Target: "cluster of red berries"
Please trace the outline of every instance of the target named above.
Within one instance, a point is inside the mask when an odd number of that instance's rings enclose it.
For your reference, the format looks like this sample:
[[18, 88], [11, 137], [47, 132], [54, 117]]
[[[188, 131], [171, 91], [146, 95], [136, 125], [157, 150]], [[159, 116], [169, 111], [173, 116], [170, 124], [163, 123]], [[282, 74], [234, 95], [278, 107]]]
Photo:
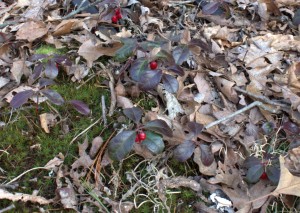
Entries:
[[120, 8], [118, 8], [115, 10], [115, 14], [114, 17], [113, 15], [111, 19], [112, 23], [116, 24], [121, 18], [122, 20], [122, 16]]
[[156, 61], [151, 61], [149, 64], [151, 70], [155, 70], [156, 69], [158, 65]]
[[142, 131], [138, 131], [136, 136], [135, 141], [136, 143], [140, 143], [144, 140], [146, 139], [146, 133]]
[[263, 172], [260, 178], [260, 179], [265, 180], [269, 179], [268, 178], [267, 173], [265, 172]]

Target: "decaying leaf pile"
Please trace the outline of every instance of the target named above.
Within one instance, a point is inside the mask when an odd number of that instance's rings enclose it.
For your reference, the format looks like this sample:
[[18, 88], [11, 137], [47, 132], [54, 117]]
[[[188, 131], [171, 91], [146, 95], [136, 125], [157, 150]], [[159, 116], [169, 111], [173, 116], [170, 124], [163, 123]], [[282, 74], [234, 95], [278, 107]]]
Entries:
[[[168, 205], [168, 192], [188, 188], [196, 192], [197, 197], [191, 207], [192, 212], [264, 212], [279, 196], [284, 207], [300, 211], [299, 203], [295, 202], [300, 195], [300, 50], [300, 2], [296, 0], [226, 0], [204, 1], [196, 0], [186, 1], [116, 0], [86, 1], [83, 5], [92, 5], [81, 10], [74, 6], [75, 1], [37, 0], [26, 0], [0, 2], [0, 68], [0, 108], [19, 108], [49, 101], [58, 105], [64, 104], [63, 98], [53, 90], [44, 90], [52, 85], [62, 71], [70, 80], [79, 84], [87, 83], [90, 78], [101, 76], [107, 79], [105, 87], [110, 91], [110, 100], [106, 111], [104, 103], [102, 120], [113, 118], [113, 124], [106, 124], [110, 137], [104, 141], [101, 135], [90, 141], [79, 136], [69, 144], [74, 147], [76, 139], [79, 143], [79, 153], [72, 165], [64, 165], [64, 155], [60, 153], [42, 168], [51, 171], [56, 179], [52, 199], [47, 199], [36, 194], [19, 193], [8, 186], [20, 177], [8, 177], [0, 186], [0, 199], [23, 202], [29, 201], [38, 205], [50, 204], [80, 212], [124, 212], [137, 211], [146, 201], [151, 203], [152, 211], [174, 212]], [[162, 136], [163, 147], [156, 153], [143, 144], [135, 143], [131, 154], [123, 158], [132, 158], [134, 153], [145, 158], [138, 164], [125, 173], [129, 190], [123, 191], [121, 185], [125, 184], [109, 155], [108, 150], [110, 140], [122, 131], [131, 130], [133, 123], [120, 121], [125, 118], [121, 111], [134, 107], [142, 107], [135, 101], [143, 92], [156, 101], [158, 107], [143, 111], [142, 123], [161, 119], [173, 132]], [[183, 162], [194, 162], [198, 167], [195, 177], [176, 176], [176, 168], [170, 168], [167, 162], [171, 157]], [[65, 57], [37, 56], [35, 49], [41, 44], [53, 45], [57, 49], [66, 49]], [[50, 112], [39, 116], [41, 128], [49, 134], [58, 117]], [[221, 206], [220, 202], [211, 200], [208, 196], [221, 189], [227, 196], [230, 205]], [[81, 115], [93, 116], [87, 106], [79, 100], [70, 101]], [[111, 20], [117, 7], [121, 10], [122, 18], [115, 24]], [[158, 70], [149, 69], [149, 63], [154, 60], [158, 63]], [[109, 167], [112, 176], [106, 177], [102, 172]], [[0, 156], [5, 150], [0, 145]], [[1, 126], [9, 125], [1, 121]], [[266, 172], [268, 178], [261, 177]], [[49, 62], [42, 61], [47, 57]]]

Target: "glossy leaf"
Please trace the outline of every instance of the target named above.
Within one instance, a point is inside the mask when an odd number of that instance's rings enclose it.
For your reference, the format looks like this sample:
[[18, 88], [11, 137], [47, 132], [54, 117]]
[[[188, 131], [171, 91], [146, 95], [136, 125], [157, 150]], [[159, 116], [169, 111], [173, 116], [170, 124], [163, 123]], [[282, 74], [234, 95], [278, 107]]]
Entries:
[[255, 165], [249, 168], [247, 172], [246, 178], [247, 182], [252, 183], [256, 183], [260, 178], [264, 171], [264, 167], [260, 164], [256, 165]]
[[21, 106], [27, 102], [30, 97], [34, 94], [34, 91], [32, 90], [25, 90], [27, 91], [23, 91], [16, 94], [12, 99], [10, 103], [10, 104], [12, 108], [17, 108]]
[[272, 122], [266, 122], [262, 125], [262, 129], [265, 134], [269, 134], [272, 133], [275, 127], [275, 124]]
[[193, 134], [195, 136], [199, 135], [202, 131], [204, 126], [203, 125], [196, 122], [188, 122], [187, 125], [188, 128]]
[[163, 86], [168, 92], [172, 93], [176, 93], [179, 87], [179, 84], [176, 78], [171, 75], [167, 74], [163, 74], [162, 79]]
[[124, 45], [119, 49], [116, 51], [115, 55], [115, 59], [118, 61], [123, 62], [127, 60], [133, 54], [137, 47], [137, 40], [133, 39], [123, 39], [121, 40]]
[[125, 108], [123, 111], [124, 115], [136, 123], [139, 123], [142, 117], [143, 111], [138, 107], [133, 107], [131, 108]]
[[146, 71], [150, 70], [148, 64], [149, 64], [148, 60], [145, 59], [147, 58], [140, 58], [136, 60], [131, 64], [131, 66], [129, 70], [130, 76], [133, 80], [138, 82], [140, 81], [142, 76], [144, 76]]
[[160, 83], [162, 76], [162, 71], [160, 70], [153, 70], [155, 71], [149, 70], [151, 71], [146, 71], [142, 77], [141, 75], [141, 80], [139, 82], [139, 87], [143, 90], [149, 90], [153, 89]]
[[72, 61], [66, 56], [62, 55], [55, 55], [52, 60], [59, 64], [66, 66], [70, 66], [72, 65]]
[[52, 79], [42, 78], [40, 79], [39, 80], [39, 86], [40, 88], [51, 85], [54, 85], [55, 83]]
[[180, 66], [176, 64], [173, 64], [166, 67], [166, 69], [170, 71], [174, 72], [174, 73], [179, 75], [182, 76], [184, 75], [184, 71]]
[[174, 151], [174, 156], [178, 161], [183, 162], [190, 158], [192, 155], [194, 151], [196, 146], [195, 146], [194, 142], [190, 140], [187, 140], [182, 143], [183, 144], [178, 145]]
[[28, 60], [31, 61], [35, 61], [44, 59], [48, 57], [48, 55], [44, 54], [35, 54], [31, 56], [30, 56]]
[[266, 172], [269, 179], [269, 181], [270, 179], [272, 183], [277, 184], [279, 182], [280, 176], [280, 168], [275, 166], [276, 165], [270, 165], [272, 166], [267, 166], [266, 168]]
[[215, 13], [219, 8], [220, 7], [220, 3], [216, 1], [217, 2], [211, 2], [207, 4], [204, 7], [203, 5], [202, 12], [205, 15], [211, 15]]
[[148, 51], [153, 48], [158, 47], [164, 46], [163, 45], [167, 42], [163, 41], [144, 41], [140, 43], [139, 46], [142, 50]]
[[256, 157], [252, 156], [249, 157], [248, 156], [244, 162], [243, 166], [247, 169], [248, 169], [254, 166], [259, 165], [261, 164], [261, 160]]
[[43, 64], [39, 62], [39, 64], [38, 62], [34, 68], [32, 76], [32, 77], [35, 81], [41, 74], [43, 69]]
[[90, 114], [90, 110], [88, 106], [88, 105], [81, 101], [77, 100], [72, 100], [70, 101], [69, 101], [78, 112], [84, 115], [86, 115]]
[[108, 145], [108, 153], [111, 159], [114, 160], [120, 161], [121, 160], [131, 151], [134, 143], [136, 135], [136, 132], [134, 131], [123, 131], [117, 135], [113, 138], [111, 140]]
[[188, 46], [184, 45], [185, 46], [178, 46], [174, 49], [172, 54], [176, 64], [179, 65], [180, 65], [187, 60], [190, 54], [190, 50], [189, 50]]
[[297, 124], [294, 123], [289, 121], [287, 121], [283, 123], [282, 126], [282, 127], [284, 130], [294, 134], [300, 134], [300, 129]]
[[61, 105], [64, 104], [64, 100], [61, 96], [60, 94], [53, 90], [47, 89], [43, 90], [40, 92], [45, 96], [53, 103], [57, 105]]
[[203, 144], [200, 144], [201, 156], [201, 160], [203, 164], [203, 165], [208, 166], [209, 166], [213, 163], [214, 159], [214, 156], [211, 150], [211, 147], [207, 145]]
[[55, 62], [50, 60], [49, 60], [46, 65], [45, 68], [45, 74], [48, 78], [53, 79], [57, 77], [58, 73], [58, 69]]
[[143, 145], [154, 154], [158, 154], [162, 152], [163, 152], [165, 146], [161, 136], [150, 131], [147, 131], [145, 132], [147, 136], [145, 140], [142, 142], [142, 146]]
[[155, 119], [157, 120], [154, 120], [147, 122], [144, 126], [145, 129], [157, 132], [158, 133], [160, 133], [169, 137], [172, 137], [173, 133], [172, 134], [172, 129], [170, 128], [166, 122], [160, 119]]

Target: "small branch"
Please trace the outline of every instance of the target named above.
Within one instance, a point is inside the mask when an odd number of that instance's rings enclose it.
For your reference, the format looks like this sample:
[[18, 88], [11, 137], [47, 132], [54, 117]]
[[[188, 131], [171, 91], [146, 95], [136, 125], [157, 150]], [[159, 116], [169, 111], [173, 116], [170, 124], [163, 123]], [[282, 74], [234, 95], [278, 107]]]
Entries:
[[220, 119], [210, 123], [203, 128], [207, 129], [210, 128], [223, 122], [236, 116], [237, 115], [242, 113], [252, 108], [257, 106], [261, 107], [266, 110], [272, 112], [270, 113], [275, 113], [276, 111], [265, 106], [262, 102], [258, 101], [255, 101], [249, 105], [233, 113]]
[[96, 1], [87, 5], [83, 7], [81, 7], [82, 4], [75, 10], [70, 13], [67, 15], [61, 18], [61, 20], [64, 20], [70, 18], [84, 10], [99, 3], [103, 1], [104, 0], [96, 0]]
[[11, 205], [7, 207], [0, 210], [0, 213], [5, 213], [3, 212], [9, 211], [15, 208], [15, 206], [16, 205], [12, 204]]
[[284, 108], [288, 108], [288, 106], [284, 104], [276, 102], [271, 100], [265, 96], [263, 96], [255, 94], [252, 93], [242, 89], [238, 87], [234, 87], [233, 89], [235, 89], [237, 91], [242, 93], [259, 100], [268, 104], [273, 105], [279, 106]]
[[105, 98], [103, 94], [101, 97], [101, 102], [102, 114], [104, 125], [105, 127], [107, 125], [106, 110]]
[[14, 182], [20, 178], [24, 175], [28, 173], [29, 172], [40, 169], [43, 169], [48, 170], [48, 168], [44, 167], [34, 167], [36, 168], [32, 168], [24, 172], [18, 176], [7, 183], [4, 185], [8, 185]]

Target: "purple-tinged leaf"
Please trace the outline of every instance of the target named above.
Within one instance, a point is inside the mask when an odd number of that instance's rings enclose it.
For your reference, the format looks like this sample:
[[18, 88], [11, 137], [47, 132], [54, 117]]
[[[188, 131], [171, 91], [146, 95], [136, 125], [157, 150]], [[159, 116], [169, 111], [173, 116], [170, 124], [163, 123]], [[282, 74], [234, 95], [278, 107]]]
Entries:
[[179, 75], [182, 76], [184, 75], [184, 70], [178, 65], [174, 63], [174, 64], [171, 65], [171, 64], [165, 68], [168, 69], [170, 71], [174, 72], [174, 73]]
[[32, 90], [25, 90], [27, 91], [23, 91], [16, 94], [12, 99], [10, 103], [11, 107], [13, 108], [17, 108], [21, 106], [28, 101], [28, 100], [34, 93], [34, 91]]
[[149, 61], [144, 58], [141, 58], [137, 59], [132, 63], [130, 68], [129, 70], [130, 76], [133, 80], [138, 82], [140, 81], [142, 76], [146, 74], [144, 73], [149, 70], [150, 70], [148, 65], [149, 63], [147, 62]]
[[39, 80], [39, 86], [40, 88], [51, 85], [54, 85], [55, 83], [52, 79], [42, 78], [40, 79]]
[[41, 60], [46, 58], [49, 56], [45, 54], [35, 54], [31, 56], [30, 56], [28, 60], [32, 62], [33, 61]]
[[274, 122], [266, 122], [262, 125], [262, 129], [265, 134], [267, 134], [267, 135], [272, 133], [275, 127], [275, 126]]
[[179, 84], [176, 78], [171, 75], [167, 74], [163, 74], [162, 79], [163, 86], [168, 92], [172, 93], [176, 93], [179, 87]]
[[274, 165], [270, 165], [272, 166], [267, 166], [266, 169], [266, 173], [269, 179], [272, 183], [277, 184], [279, 182], [280, 176], [280, 171], [279, 167], [278, 167]]
[[183, 162], [190, 158], [192, 155], [194, 151], [196, 146], [195, 146], [194, 142], [190, 140], [187, 140], [182, 143], [183, 144], [178, 145], [174, 151], [174, 156], [178, 161]]
[[150, 71], [146, 71], [142, 77], [141, 75], [141, 80], [139, 82], [139, 87], [143, 90], [149, 90], [153, 89], [158, 85], [161, 80], [162, 76], [162, 72], [161, 70], [157, 70], [153, 71], [154, 70], [148, 70]]
[[49, 60], [46, 65], [45, 68], [45, 74], [48, 78], [53, 79], [57, 77], [58, 73], [58, 69], [55, 62], [50, 60]]
[[152, 132], [148, 131], [145, 132], [147, 136], [145, 140], [142, 141], [142, 145], [146, 146], [146, 148], [152, 152], [154, 154], [158, 154], [162, 152], [163, 152], [165, 146], [161, 136]]
[[41, 74], [43, 69], [43, 64], [41, 63], [37, 63], [37, 64], [34, 68], [32, 76], [32, 77], [35, 81]]
[[207, 145], [203, 144], [200, 144], [201, 156], [201, 160], [203, 164], [203, 165], [208, 166], [209, 166], [213, 163], [214, 159], [214, 156], [211, 150], [211, 147]]
[[252, 183], [256, 183], [260, 178], [264, 171], [264, 167], [262, 165], [258, 164], [259, 165], [255, 165], [249, 168], [247, 172], [246, 178], [247, 182]]
[[60, 105], [64, 104], [64, 100], [61, 96], [60, 94], [53, 90], [47, 89], [43, 90], [40, 92], [47, 97], [50, 101], [56, 105]]
[[135, 141], [136, 136], [136, 132], [134, 131], [123, 131], [117, 135], [113, 138], [111, 140], [108, 145], [108, 151], [109, 157], [113, 160], [121, 161], [132, 149], [133, 145]]
[[189, 46], [183, 45], [185, 46], [178, 46], [174, 49], [172, 54], [176, 64], [179, 65], [180, 65], [188, 59], [190, 55], [190, 51], [188, 47]]
[[297, 9], [295, 13], [294, 12], [294, 16], [292, 20], [293, 24], [296, 26], [300, 25], [300, 9]]
[[202, 131], [204, 126], [203, 125], [196, 122], [188, 122], [187, 125], [188, 128], [193, 134], [195, 136], [199, 135]]
[[55, 55], [52, 60], [57, 63], [65, 66], [71, 66], [72, 64], [71, 60], [66, 56], [60, 55]]
[[256, 157], [252, 156], [249, 157], [248, 156], [244, 162], [243, 166], [247, 169], [256, 165], [261, 165], [261, 160]]
[[157, 132], [161, 134], [165, 135], [169, 137], [172, 137], [173, 135], [172, 130], [165, 121], [164, 121], [160, 119], [155, 119], [157, 120], [154, 120], [147, 122], [144, 126], [145, 129]]
[[164, 50], [159, 51], [156, 55], [156, 58], [160, 59], [169, 64], [175, 64], [175, 62], [173, 56], [168, 52]]
[[127, 117], [136, 123], [139, 123], [142, 117], [143, 111], [138, 107], [133, 107], [131, 108], [125, 108], [123, 111], [123, 112], [125, 115]]
[[297, 124], [294, 123], [289, 121], [287, 121], [283, 123], [282, 126], [282, 127], [284, 130], [294, 134], [300, 134], [300, 129]]
[[218, 2], [213, 2], [206, 4], [202, 9], [202, 13], [205, 15], [211, 15], [215, 13], [219, 8], [220, 7], [220, 3]]
[[86, 115], [90, 114], [90, 110], [88, 106], [88, 105], [81, 101], [77, 100], [72, 100], [70, 101], [69, 101], [78, 112], [84, 115]]

